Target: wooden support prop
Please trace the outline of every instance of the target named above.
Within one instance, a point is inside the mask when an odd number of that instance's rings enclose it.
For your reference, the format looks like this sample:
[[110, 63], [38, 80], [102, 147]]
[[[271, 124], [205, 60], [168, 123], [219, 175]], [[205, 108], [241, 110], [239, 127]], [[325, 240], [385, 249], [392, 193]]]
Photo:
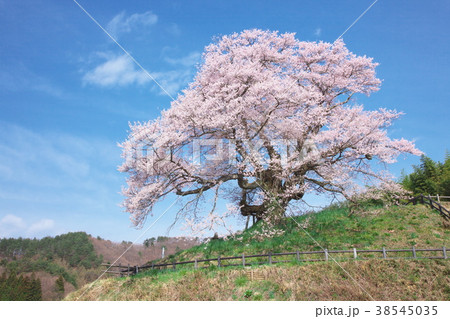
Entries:
[[325, 254], [325, 261], [328, 261], [329, 256], [328, 251], [328, 249], [326, 249], [324, 250]]
[[245, 266], [245, 255], [243, 252], [242, 257], [242, 264], [244, 268]]
[[445, 245], [442, 249], [443, 251], [443, 255], [444, 259], [445, 259], [449, 258], [447, 256], [446, 248]]
[[270, 266], [272, 263], [272, 254], [270, 251], [268, 255], [269, 261]]
[[385, 246], [384, 248], [383, 246], [382, 250], [383, 254], [383, 258], [386, 259], [387, 258]]
[[356, 248], [353, 248], [353, 253], [354, 259], [357, 259], [357, 252]]
[[297, 249], [296, 254], [297, 263], [298, 262], [300, 262], [300, 253]]
[[412, 247], [413, 258], [417, 258], [416, 249], [415, 251], [415, 246]]
[[221, 265], [221, 258], [219, 254], [218, 259], [218, 266], [220, 269]]

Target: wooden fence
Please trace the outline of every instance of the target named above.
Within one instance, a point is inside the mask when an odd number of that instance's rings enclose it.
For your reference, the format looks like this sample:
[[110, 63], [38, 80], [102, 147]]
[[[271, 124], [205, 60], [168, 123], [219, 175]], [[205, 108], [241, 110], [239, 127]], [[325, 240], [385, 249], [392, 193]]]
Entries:
[[437, 195], [433, 196], [435, 195], [429, 195], [427, 196], [433, 199], [435, 198], [437, 201], [437, 202], [441, 203], [441, 201], [446, 202], [450, 202], [450, 196], [445, 196], [437, 194]]
[[[247, 255], [243, 254], [241, 256], [221, 257], [206, 259], [197, 259], [190, 261], [155, 263], [143, 266], [117, 265], [102, 264], [102, 266], [108, 267], [107, 273], [123, 276], [134, 275], [142, 271], [151, 270], [172, 269], [174, 270], [181, 266], [193, 265], [194, 269], [205, 268], [211, 267], [248, 266], [268, 264], [300, 262], [311, 262], [335, 260], [349, 260], [354, 259], [363, 260], [375, 258], [378, 253], [382, 259], [448, 259], [447, 248], [420, 249], [413, 247], [409, 249], [386, 249], [384, 246], [382, 249], [362, 250], [358, 250], [354, 248], [351, 250], [336, 250], [310, 251], [302, 251], [279, 253], [274, 253]], [[286, 256], [294, 257], [289, 259], [279, 259]], [[344, 257], [349, 254], [352, 256]]]
[[429, 196], [419, 195], [409, 200], [405, 205], [411, 203], [414, 205], [418, 204], [418, 203], [430, 206], [432, 209], [436, 209], [441, 215], [443, 217], [447, 220], [450, 220], [450, 214], [449, 210], [442, 206], [440, 202], [435, 202], [437, 201], [432, 200], [431, 196]]

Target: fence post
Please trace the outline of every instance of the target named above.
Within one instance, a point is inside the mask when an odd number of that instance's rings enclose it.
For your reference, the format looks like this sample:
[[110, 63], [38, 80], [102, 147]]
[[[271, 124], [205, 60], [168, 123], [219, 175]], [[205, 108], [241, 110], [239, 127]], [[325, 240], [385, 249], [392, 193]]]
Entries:
[[297, 263], [298, 262], [300, 262], [300, 253], [297, 249], [296, 254]]
[[272, 262], [272, 252], [269, 252], [268, 256], [269, 258], [269, 263], [271, 266]]
[[357, 252], [356, 248], [353, 248], [353, 253], [354, 259], [357, 259]]
[[447, 259], [447, 254], [445, 245], [442, 249], [443, 251], [443, 255], [444, 259]]
[[242, 264], [244, 268], [245, 266], [245, 255], [243, 252], [242, 257]]
[[198, 263], [197, 259], [195, 259], [194, 264], [194, 268], [197, 269], [198, 269]]
[[417, 258], [416, 253], [415, 246], [413, 246], [412, 249], [413, 254], [413, 258]]
[[154, 268], [154, 262], [152, 262], [152, 271]]
[[325, 261], [328, 261], [328, 249], [324, 249], [325, 255]]
[[127, 276], [129, 276], [130, 268], [130, 264], [128, 264], [127, 272]]
[[218, 266], [220, 269], [221, 265], [221, 258], [219, 254], [218, 259]]
[[139, 270], [139, 268], [136, 264], [135, 268], [136, 270], [136, 274], [138, 274]]
[[439, 204], [440, 202], [439, 193], [438, 195], [437, 193], [437, 200]]
[[175, 271], [176, 267], [176, 264], [174, 260], [172, 264], [173, 264], [173, 268]]
[[386, 259], [387, 258], [386, 254], [386, 250], [384, 246], [382, 249], [383, 254], [383, 258]]

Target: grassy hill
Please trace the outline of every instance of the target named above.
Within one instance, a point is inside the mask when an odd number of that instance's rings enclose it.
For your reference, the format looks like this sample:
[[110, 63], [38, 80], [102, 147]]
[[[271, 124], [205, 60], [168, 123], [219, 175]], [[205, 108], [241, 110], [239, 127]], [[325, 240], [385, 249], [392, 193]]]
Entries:
[[[87, 291], [88, 285], [68, 296], [68, 300], [99, 300], [370, 300], [369, 294], [379, 300], [450, 300], [450, 265], [448, 260], [373, 260], [344, 261], [340, 263], [347, 273], [334, 262], [303, 263], [299, 264], [295, 262], [280, 265], [245, 268], [239, 267], [219, 268], [212, 266], [207, 269], [193, 270], [192, 267], [178, 270], [149, 271], [130, 278], [111, 278], [99, 281]], [[295, 221], [289, 218], [278, 230], [280, 234], [272, 238], [266, 238], [262, 235], [264, 226], [258, 224], [241, 234], [225, 240], [214, 240], [179, 252], [167, 257], [165, 261], [181, 261], [222, 256], [234, 256], [267, 252], [274, 252], [320, 250], [319, 246], [330, 249], [377, 249], [384, 246], [391, 249], [408, 247], [427, 248], [449, 247], [450, 230], [444, 227], [442, 217], [436, 212], [420, 205], [414, 206], [382, 208], [374, 207], [366, 209], [364, 213], [350, 215], [346, 207], [330, 207], [322, 212], [295, 217]], [[365, 292], [357, 285], [351, 276], [363, 287]]]
[[313, 213], [293, 218], [287, 218], [284, 225], [279, 228], [281, 235], [271, 238], [263, 238], [264, 226], [258, 224], [243, 233], [232, 238], [215, 240], [171, 255], [165, 260], [174, 261], [181, 261], [222, 256], [238, 256], [244, 254], [252, 254], [285, 252], [321, 250], [320, 246], [329, 249], [350, 249], [354, 247], [360, 249], [381, 249], [383, 246], [392, 249], [408, 248], [414, 246], [422, 248], [436, 248], [444, 246], [449, 246], [450, 230], [443, 227], [443, 219], [437, 212], [421, 205], [416, 206], [393, 206], [388, 208], [376, 207], [369, 208], [363, 213], [350, 214], [345, 206], [332, 206], [319, 213]]

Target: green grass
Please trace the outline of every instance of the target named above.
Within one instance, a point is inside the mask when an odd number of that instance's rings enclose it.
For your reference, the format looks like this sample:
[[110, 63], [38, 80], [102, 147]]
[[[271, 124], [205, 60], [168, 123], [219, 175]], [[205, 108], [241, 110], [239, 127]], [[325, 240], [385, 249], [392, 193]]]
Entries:
[[[383, 247], [392, 249], [399, 248], [408, 248], [414, 245], [420, 248], [436, 248], [448, 245], [450, 231], [442, 227], [442, 218], [436, 211], [428, 209], [424, 206], [395, 206], [388, 208], [376, 207], [368, 208], [364, 213], [350, 214], [346, 207], [332, 206], [320, 212], [287, 219], [280, 228], [285, 234], [272, 238], [259, 238], [258, 234], [263, 226], [259, 223], [235, 238], [213, 240], [208, 243], [199, 245], [167, 257], [164, 261], [184, 261], [202, 258], [215, 258], [219, 256], [235, 256], [268, 253], [321, 250], [320, 246], [329, 249], [349, 249], [354, 247], [358, 249], [379, 249]], [[305, 226], [304, 230], [298, 224]]]
[[235, 284], [238, 287], [244, 286], [248, 281], [248, 278], [246, 276], [242, 276], [237, 278], [236, 277]]

